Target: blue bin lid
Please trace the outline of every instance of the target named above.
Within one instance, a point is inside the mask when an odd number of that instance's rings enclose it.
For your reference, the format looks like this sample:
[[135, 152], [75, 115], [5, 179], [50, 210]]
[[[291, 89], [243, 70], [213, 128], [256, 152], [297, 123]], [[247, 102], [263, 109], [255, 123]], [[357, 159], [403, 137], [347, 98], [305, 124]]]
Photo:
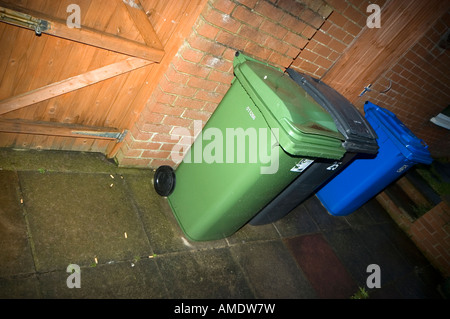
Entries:
[[390, 111], [367, 101], [364, 106], [364, 110], [366, 115], [373, 115], [374, 119], [378, 122], [381, 128], [387, 133], [389, 137], [397, 147], [399, 150], [407, 159], [417, 163], [431, 164], [433, 160], [428, 149], [428, 145], [423, 140], [416, 137], [408, 127], [398, 119], [396, 115]]

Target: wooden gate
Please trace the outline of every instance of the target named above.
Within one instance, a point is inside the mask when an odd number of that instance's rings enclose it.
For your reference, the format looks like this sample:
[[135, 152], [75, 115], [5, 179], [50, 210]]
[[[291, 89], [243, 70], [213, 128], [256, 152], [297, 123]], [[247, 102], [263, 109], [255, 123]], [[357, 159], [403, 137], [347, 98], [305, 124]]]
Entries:
[[47, 0], [0, 1], [0, 74], [0, 147], [9, 147], [75, 150], [101, 152], [113, 157], [121, 140], [139, 115], [163, 73], [163, 69], [174, 55], [182, 41], [183, 32], [188, 32], [206, 1], [170, 0], [166, 1], [146, 0], [65, 0], [61, 1]]

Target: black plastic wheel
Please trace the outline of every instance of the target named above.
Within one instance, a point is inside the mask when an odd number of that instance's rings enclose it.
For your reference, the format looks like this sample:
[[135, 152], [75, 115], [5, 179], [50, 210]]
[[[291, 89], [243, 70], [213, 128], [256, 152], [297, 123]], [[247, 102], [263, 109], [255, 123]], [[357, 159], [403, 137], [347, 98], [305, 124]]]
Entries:
[[154, 187], [157, 193], [162, 196], [169, 196], [173, 191], [175, 187], [175, 183], [176, 179], [174, 170], [169, 166], [165, 165], [159, 167], [156, 171], [154, 175]]

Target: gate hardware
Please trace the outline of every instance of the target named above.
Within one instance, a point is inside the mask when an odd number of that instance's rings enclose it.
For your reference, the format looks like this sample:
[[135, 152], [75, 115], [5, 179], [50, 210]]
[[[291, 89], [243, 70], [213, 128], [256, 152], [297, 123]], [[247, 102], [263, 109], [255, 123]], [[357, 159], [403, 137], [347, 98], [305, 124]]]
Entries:
[[35, 31], [36, 35], [40, 36], [42, 32], [46, 31], [50, 28], [50, 24], [48, 21], [39, 19], [27, 14], [1, 7], [0, 6], [0, 21], [10, 24], [27, 28]]

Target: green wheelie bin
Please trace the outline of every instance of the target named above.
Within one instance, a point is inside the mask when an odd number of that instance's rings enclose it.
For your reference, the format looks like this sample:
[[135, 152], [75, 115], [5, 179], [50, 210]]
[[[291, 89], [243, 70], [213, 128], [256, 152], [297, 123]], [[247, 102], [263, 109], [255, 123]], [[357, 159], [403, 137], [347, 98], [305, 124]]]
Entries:
[[233, 62], [235, 76], [230, 88], [174, 173], [169, 166], [160, 166], [155, 173], [154, 184], [156, 190], [159, 194], [167, 197], [175, 217], [186, 236], [192, 241], [203, 241], [220, 239], [230, 236], [244, 225], [277, 195], [317, 158], [341, 159], [346, 152], [342, 145], [345, 138], [339, 133], [331, 116], [310, 96], [286, 74], [279, 69], [251, 58], [241, 53], [237, 52]]

